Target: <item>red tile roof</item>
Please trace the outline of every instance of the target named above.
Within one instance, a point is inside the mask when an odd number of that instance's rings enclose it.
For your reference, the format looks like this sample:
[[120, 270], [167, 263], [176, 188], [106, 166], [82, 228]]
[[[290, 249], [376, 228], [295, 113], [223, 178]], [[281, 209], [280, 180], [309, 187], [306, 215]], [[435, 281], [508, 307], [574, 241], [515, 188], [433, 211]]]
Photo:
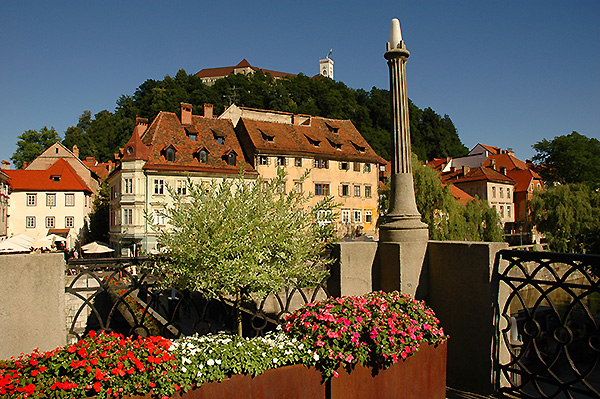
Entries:
[[293, 124], [268, 122], [245, 118], [241, 118], [237, 128], [244, 145], [250, 145], [258, 154], [304, 155], [325, 157], [329, 159], [334, 159], [380, 163], [385, 163], [385, 160], [376, 154], [350, 120], [341, 120], [318, 117], [310, 117], [310, 124]]
[[254, 71], [261, 70], [264, 74], [269, 73], [274, 77], [297, 76], [294, 74], [288, 73], [260, 68], [252, 66], [246, 59], [244, 59], [235, 66], [220, 67], [212, 68], [206, 68], [201, 70], [194, 75], [201, 78], [216, 77], [222, 77], [227, 76], [235, 72], [236, 69], [243, 68], [250, 68]]
[[[129, 142], [125, 145], [122, 160], [135, 159], [147, 160], [144, 169], [208, 172], [238, 174], [240, 166], [248, 173], [257, 173], [245, 160], [231, 121], [226, 119], [205, 118], [201, 116], [192, 115], [192, 125], [183, 126], [176, 114], [169, 112], [160, 112], [140, 139], [135, 132]], [[232, 150], [237, 154], [237, 163], [234, 167], [226, 162], [226, 157]], [[175, 150], [175, 159], [173, 163], [166, 160], [166, 151], [170, 146]], [[203, 148], [208, 152], [207, 162], [202, 164], [199, 160], [199, 153]], [[196, 135], [196, 141], [190, 140], [190, 135]], [[223, 139], [223, 144], [219, 144], [219, 137]], [[131, 146], [132, 150], [127, 150]]]
[[482, 146], [485, 149], [491, 154], [498, 154], [502, 151], [501, 150], [499, 147], [484, 145], [479, 143], [478, 145]]
[[448, 187], [450, 192], [454, 197], [461, 205], [465, 205], [474, 199], [474, 197], [473, 197], [461, 189], [457, 187], [453, 184], [448, 184], [447, 187]]
[[487, 181], [510, 184], [516, 184], [513, 180], [507, 176], [497, 171], [490, 168], [479, 167], [475, 168], [470, 168], [470, 170], [464, 174], [462, 169], [452, 172], [442, 174], [441, 178], [444, 183], [460, 183], [474, 181]]
[[67, 161], [59, 159], [46, 170], [4, 170], [10, 178], [9, 184], [14, 191], [80, 191], [93, 192], [88, 186], [77, 174]]

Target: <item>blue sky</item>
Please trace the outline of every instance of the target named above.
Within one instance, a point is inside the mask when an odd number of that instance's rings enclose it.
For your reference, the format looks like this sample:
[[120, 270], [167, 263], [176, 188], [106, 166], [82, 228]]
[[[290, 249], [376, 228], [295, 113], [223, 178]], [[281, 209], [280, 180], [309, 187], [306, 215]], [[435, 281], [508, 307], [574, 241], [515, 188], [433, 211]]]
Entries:
[[479, 143], [514, 149], [517, 157], [524, 160], [534, 155], [532, 143], [576, 131], [589, 137], [600, 138], [600, 0], [542, 1], [492, 0], [450, 1], [290, 1], [236, 2], [174, 1], [0, 1], [0, 159], [9, 159], [16, 149], [17, 137], [26, 130], [54, 126], [62, 137], [67, 127], [75, 124], [84, 109], [96, 113], [104, 109], [113, 111], [120, 94], [131, 94], [147, 79], [161, 79], [166, 75], [174, 76], [181, 67], [191, 74], [203, 68], [235, 65], [245, 57], [253, 66], [312, 76], [318, 73], [318, 61], [332, 48], [336, 79], [353, 88], [388, 88], [388, 71], [383, 56], [392, 18], [400, 18], [404, 40], [411, 54], [407, 65], [408, 95], [417, 106], [450, 115], [464, 144], [470, 148]]

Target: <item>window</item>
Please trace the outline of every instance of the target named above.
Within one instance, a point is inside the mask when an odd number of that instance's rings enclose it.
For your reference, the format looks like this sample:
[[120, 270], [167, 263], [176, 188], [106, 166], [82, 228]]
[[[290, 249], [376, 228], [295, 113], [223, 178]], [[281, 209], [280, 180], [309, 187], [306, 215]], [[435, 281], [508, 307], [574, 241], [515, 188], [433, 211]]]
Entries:
[[322, 227], [324, 226], [332, 223], [331, 218], [332, 211], [330, 210], [319, 210], [316, 217], [317, 221], [317, 224]]
[[34, 216], [27, 216], [26, 219], [26, 228], [35, 228], [36, 226], [36, 217]]
[[124, 189], [125, 194], [132, 194], [133, 192], [133, 179], [131, 178], [126, 178], [125, 180], [124, 178], [124, 183], [123, 183], [125, 188]]
[[353, 210], [352, 217], [353, 215], [353, 222], [356, 223], [362, 223], [362, 214], [361, 210]]
[[500, 218], [504, 218], [504, 206], [501, 205], [499, 208], [499, 212]]
[[56, 194], [46, 194], [46, 206], [48, 207], [52, 207], [56, 206]]
[[55, 228], [55, 217], [53, 216], [46, 216], [45, 221], [45, 227], [49, 229], [54, 228]]
[[28, 206], [36, 206], [37, 204], [37, 195], [35, 194], [27, 194], [27, 199], [26, 197], [27, 205]]
[[197, 141], [197, 134], [195, 133], [190, 133], [188, 136], [190, 141]]
[[353, 169], [356, 172], [360, 172], [361, 168], [361, 166], [360, 162], [354, 162]]
[[164, 180], [162, 179], [154, 179], [154, 194], [156, 195], [160, 195], [164, 194]]
[[70, 207], [75, 206], [75, 195], [72, 193], [65, 193], [65, 206]]
[[496, 187], [492, 187], [492, 198], [496, 198]]
[[182, 195], [186, 195], [187, 193], [187, 184], [186, 180], [181, 180], [181, 179], [176, 181], [176, 188], [177, 194]]
[[295, 157], [294, 165], [297, 167], [301, 167], [302, 165], [302, 158], [297, 157], [296, 159]]
[[165, 218], [163, 213], [159, 210], [155, 210], [154, 213], [154, 224], [157, 225], [165, 225]]
[[282, 166], [282, 167], [286, 166], [286, 158], [282, 156], [281, 156], [277, 158], [278, 166]]
[[74, 228], [74, 216], [66, 216], [65, 219], [65, 228]]
[[507, 188], [506, 192], [507, 198], [507, 199], [511, 199], [511, 195], [510, 191], [511, 192], [510, 188]]
[[316, 183], [315, 186], [315, 195], [321, 195], [326, 196], [330, 195], [330, 188], [329, 184], [325, 183]]
[[370, 185], [365, 185], [364, 190], [364, 196], [368, 198], [371, 198], [372, 194], [372, 186]]
[[367, 163], [365, 163], [364, 168], [364, 172], [366, 173], [370, 173], [371, 171], [371, 164]]
[[132, 225], [133, 223], [133, 209], [123, 209], [123, 225]]
[[174, 162], [175, 160], [175, 151], [173, 147], [169, 147], [166, 151], [166, 160], [169, 162]]
[[303, 183], [300, 181], [295, 181], [294, 184], [294, 192], [298, 193], [299, 194], [303, 192]]
[[361, 186], [359, 185], [354, 185], [354, 196], [356, 197], [360, 197], [361, 195]]
[[510, 218], [511, 218], [511, 208], [508, 204], [506, 208], [507, 210], [507, 217]]
[[259, 157], [259, 164], [262, 165], [268, 165], [268, 160], [269, 160], [267, 156], [262, 155], [260, 156]]
[[204, 149], [202, 149], [199, 153], [199, 162], [204, 164], [207, 163], [208, 156], [208, 152]]
[[227, 163], [231, 166], [236, 166], [236, 154], [235, 152], [231, 152], [230, 154], [229, 152]]
[[219, 145], [223, 145], [225, 144], [224, 139], [224, 138], [225, 137], [216, 135], [215, 138], [217, 141]]
[[343, 170], [349, 170], [350, 166], [349, 168], [349, 163], [347, 162], [340, 162], [340, 169]]
[[342, 209], [341, 217], [342, 221], [342, 223], [347, 224], [345, 223], [350, 223], [351, 211], [348, 209]]
[[365, 210], [364, 213], [364, 222], [367, 223], [372, 223], [372, 211], [370, 210]]
[[328, 160], [324, 159], [315, 159], [314, 162], [314, 167], [317, 168], [323, 169], [327, 169], [329, 168], [329, 164]]
[[349, 196], [349, 185], [347, 184], [341, 184], [340, 187], [339, 195], [342, 196]]
[[500, 186], [499, 191], [500, 198], [504, 198], [504, 189], [505, 188], [501, 187]]

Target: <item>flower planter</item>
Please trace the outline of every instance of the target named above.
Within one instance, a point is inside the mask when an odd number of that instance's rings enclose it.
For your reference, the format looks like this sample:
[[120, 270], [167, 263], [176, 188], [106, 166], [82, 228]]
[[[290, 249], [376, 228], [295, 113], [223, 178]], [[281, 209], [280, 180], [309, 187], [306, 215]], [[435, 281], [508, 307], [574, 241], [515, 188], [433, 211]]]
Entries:
[[[358, 366], [349, 374], [344, 370], [339, 371], [339, 376], [326, 383], [321, 383], [321, 373], [314, 368], [308, 368], [301, 365], [290, 366], [269, 370], [253, 378], [245, 375], [236, 375], [221, 382], [208, 383], [181, 396], [176, 395], [171, 398], [198, 399], [218, 398], [225, 399], [229, 398], [236, 399], [244, 398], [253, 399], [282, 398], [324, 398], [339, 399], [362, 398], [441, 399], [445, 398], [446, 367], [446, 344], [436, 346], [430, 345], [422, 345], [417, 353], [374, 376], [368, 368]], [[134, 399], [150, 399], [151, 395], [131, 398]]]

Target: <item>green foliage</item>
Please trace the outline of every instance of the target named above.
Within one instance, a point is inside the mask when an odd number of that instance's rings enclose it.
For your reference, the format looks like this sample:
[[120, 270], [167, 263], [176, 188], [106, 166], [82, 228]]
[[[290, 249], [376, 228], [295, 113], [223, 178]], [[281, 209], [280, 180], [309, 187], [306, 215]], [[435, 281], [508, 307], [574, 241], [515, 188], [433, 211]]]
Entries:
[[[81, 157], [94, 156], [98, 161], [105, 162], [113, 159], [113, 154], [130, 139], [136, 115], [153, 120], [160, 111], [180, 113], [180, 102], [189, 102], [199, 111], [205, 103], [214, 104], [214, 113], [219, 114], [232, 103], [242, 106], [351, 120], [376, 152], [385, 159], [390, 159], [391, 141], [390, 133], [392, 122], [389, 100], [389, 91], [373, 87], [370, 91], [349, 88], [343, 83], [324, 78], [310, 78], [302, 74], [284, 79], [275, 79], [269, 74], [264, 74], [260, 71], [248, 76], [237, 74], [217, 80], [213, 86], [207, 86], [197, 77], [188, 74], [181, 68], [174, 77], [166, 76], [162, 81], [148, 79], [138, 87], [133, 95], [123, 95], [117, 100], [114, 112], [104, 110], [92, 116], [91, 111], [84, 111], [77, 124], [67, 129], [63, 143], [70, 150], [74, 144], [79, 147]], [[413, 151], [423, 160], [450, 156], [457, 157], [466, 155], [468, 150], [460, 141], [456, 129], [448, 116], [441, 117], [428, 107], [423, 111], [410, 102], [410, 123]]]
[[84, 238], [86, 242], [98, 241], [105, 242], [109, 242], [109, 216], [110, 194], [110, 188], [105, 180], [101, 184], [98, 192], [94, 199], [93, 208], [89, 216], [89, 225], [90, 223], [89, 231]]
[[593, 190], [586, 184], [566, 184], [555, 186], [543, 191], [536, 190], [530, 203], [530, 207], [533, 223], [539, 232], [544, 234], [551, 250], [558, 252], [585, 253], [600, 253], [600, 192]]
[[[202, 290], [213, 296], [229, 295], [239, 298], [241, 294], [254, 294], [262, 296], [295, 282], [302, 286], [311, 286], [319, 282], [327, 274], [325, 266], [331, 261], [321, 256], [327, 243], [323, 235], [331, 229], [326, 222], [334, 219], [330, 199], [309, 210], [304, 209], [307, 199], [305, 193], [281, 193], [279, 188], [285, 177], [281, 169], [278, 177], [269, 182], [245, 180], [243, 174], [233, 178], [201, 185], [188, 181], [188, 196], [179, 196], [169, 187], [172, 205], [166, 205], [163, 213], [169, 227], [158, 230], [158, 242], [164, 255], [157, 264], [158, 272], [165, 277], [165, 285], [182, 289]], [[322, 219], [316, 220], [319, 213]]]
[[52, 126], [49, 130], [46, 125], [38, 131], [34, 130], [28, 130], [19, 136], [18, 135], [17, 148], [11, 159], [17, 169], [22, 169], [24, 163], [30, 163], [51, 145], [60, 140], [60, 137]]
[[428, 224], [430, 239], [443, 241], [454, 240], [483, 241], [503, 241], [502, 227], [497, 212], [485, 201], [476, 198], [465, 206], [458, 203], [447, 187], [444, 187], [439, 178], [438, 172], [429, 167], [420, 165], [413, 155], [413, 174], [417, 207], [424, 223]]
[[557, 136], [553, 140], [549, 141], [545, 139], [533, 145], [537, 153], [532, 159], [540, 166], [539, 171], [541, 176], [547, 183], [556, 184], [586, 183], [593, 188], [600, 188], [600, 164], [598, 161], [600, 158], [600, 140], [593, 138], [589, 138], [574, 131], [570, 135]]

